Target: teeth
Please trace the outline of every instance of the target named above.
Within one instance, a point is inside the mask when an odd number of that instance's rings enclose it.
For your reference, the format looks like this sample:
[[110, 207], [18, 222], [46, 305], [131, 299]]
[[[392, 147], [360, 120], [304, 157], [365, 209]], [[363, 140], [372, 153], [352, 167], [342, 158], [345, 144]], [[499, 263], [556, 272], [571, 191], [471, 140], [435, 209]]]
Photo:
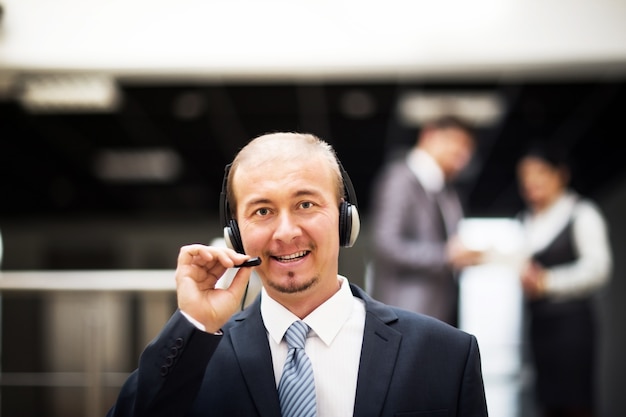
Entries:
[[302, 251], [296, 253], [284, 256], [277, 256], [276, 258], [281, 261], [289, 261], [297, 259], [302, 257], [306, 255], [307, 252], [306, 251]]

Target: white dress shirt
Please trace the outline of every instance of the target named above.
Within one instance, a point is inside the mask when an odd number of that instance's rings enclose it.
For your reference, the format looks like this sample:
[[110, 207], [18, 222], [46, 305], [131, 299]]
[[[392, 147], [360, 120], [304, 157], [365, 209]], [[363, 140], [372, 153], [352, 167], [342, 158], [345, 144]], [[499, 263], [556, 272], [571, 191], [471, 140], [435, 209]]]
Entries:
[[443, 172], [435, 160], [425, 151], [415, 148], [407, 156], [407, 163], [412, 172], [414, 173], [426, 191], [432, 194], [435, 194], [441, 191], [445, 185], [445, 178]]
[[[304, 349], [311, 361], [314, 373], [317, 405], [317, 417], [353, 416], [360, 356], [365, 322], [365, 309], [362, 301], [352, 295], [347, 278], [338, 276], [341, 281], [341, 289], [323, 304], [302, 320], [311, 327]], [[277, 387], [280, 380], [288, 349], [283, 337], [288, 327], [299, 318], [271, 298], [263, 287], [261, 298], [261, 312], [268, 335]]]
[[568, 191], [547, 209], [537, 214], [526, 213], [522, 221], [526, 235], [527, 255], [540, 251], [548, 245], [563, 229], [573, 217], [573, 245], [579, 256], [577, 260], [571, 263], [556, 266], [549, 269], [546, 279], [546, 291], [555, 298], [567, 299], [572, 297], [591, 293], [608, 281], [612, 267], [612, 257], [606, 223], [599, 210], [591, 201], [582, 199], [572, 191]]

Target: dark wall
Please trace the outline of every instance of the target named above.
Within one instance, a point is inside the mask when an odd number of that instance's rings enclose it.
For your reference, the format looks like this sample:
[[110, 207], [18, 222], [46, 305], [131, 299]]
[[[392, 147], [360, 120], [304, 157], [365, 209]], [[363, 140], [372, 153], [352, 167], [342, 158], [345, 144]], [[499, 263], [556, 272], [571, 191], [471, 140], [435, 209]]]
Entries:
[[[210, 213], [216, 211], [224, 166], [249, 139], [263, 133], [280, 130], [308, 131], [320, 135], [334, 145], [355, 186], [362, 212], [367, 212], [370, 188], [374, 175], [385, 160], [413, 143], [418, 127], [402, 125], [397, 116], [397, 101], [407, 91], [439, 92], [444, 91], [489, 91], [499, 94], [504, 104], [504, 115], [497, 123], [477, 129], [479, 147], [474, 162], [460, 181], [469, 213], [476, 215], [509, 215], [520, 207], [514, 176], [514, 162], [528, 141], [539, 137], [561, 144], [569, 150], [576, 165], [573, 185], [581, 192], [594, 197], [610, 192], [626, 173], [626, 165], [620, 160], [626, 148], [622, 132], [622, 109], [626, 107], [625, 78], [610, 81], [586, 80], [567, 81], [406, 83], [395, 82], [298, 84], [294, 83], [255, 84], [120, 84], [123, 99], [120, 108], [113, 113], [28, 113], [15, 101], [0, 102], [0, 124], [3, 130], [0, 145], [0, 223], [15, 217], [116, 215], [124, 216], [170, 215], [174, 218], [189, 213]], [[95, 174], [99, 155], [106, 150], [138, 150], [147, 148], [169, 149], [181, 158], [182, 168], [179, 176], [170, 182], [117, 183], [104, 181]]]

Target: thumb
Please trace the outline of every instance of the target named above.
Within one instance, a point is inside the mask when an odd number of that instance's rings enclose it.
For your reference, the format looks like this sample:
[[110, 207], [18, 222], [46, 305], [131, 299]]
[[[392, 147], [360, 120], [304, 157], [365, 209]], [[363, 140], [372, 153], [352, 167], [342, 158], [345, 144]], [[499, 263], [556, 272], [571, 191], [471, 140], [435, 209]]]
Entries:
[[247, 267], [239, 268], [227, 290], [232, 293], [231, 294], [238, 299], [243, 298], [246, 290], [247, 285], [251, 276], [253, 268]]

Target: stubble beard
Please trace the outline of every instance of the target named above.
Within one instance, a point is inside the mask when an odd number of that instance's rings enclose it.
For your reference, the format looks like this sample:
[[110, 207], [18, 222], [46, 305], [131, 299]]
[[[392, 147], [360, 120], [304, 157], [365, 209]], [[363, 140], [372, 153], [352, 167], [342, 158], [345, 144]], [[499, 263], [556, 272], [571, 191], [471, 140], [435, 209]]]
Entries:
[[288, 294], [293, 294], [303, 292], [311, 288], [317, 283], [319, 279], [317, 275], [304, 282], [299, 282], [293, 279], [295, 276], [295, 272], [288, 272], [288, 276], [292, 279], [286, 285], [282, 285], [278, 283], [272, 282], [268, 282], [268, 285], [272, 288], [281, 293]]

